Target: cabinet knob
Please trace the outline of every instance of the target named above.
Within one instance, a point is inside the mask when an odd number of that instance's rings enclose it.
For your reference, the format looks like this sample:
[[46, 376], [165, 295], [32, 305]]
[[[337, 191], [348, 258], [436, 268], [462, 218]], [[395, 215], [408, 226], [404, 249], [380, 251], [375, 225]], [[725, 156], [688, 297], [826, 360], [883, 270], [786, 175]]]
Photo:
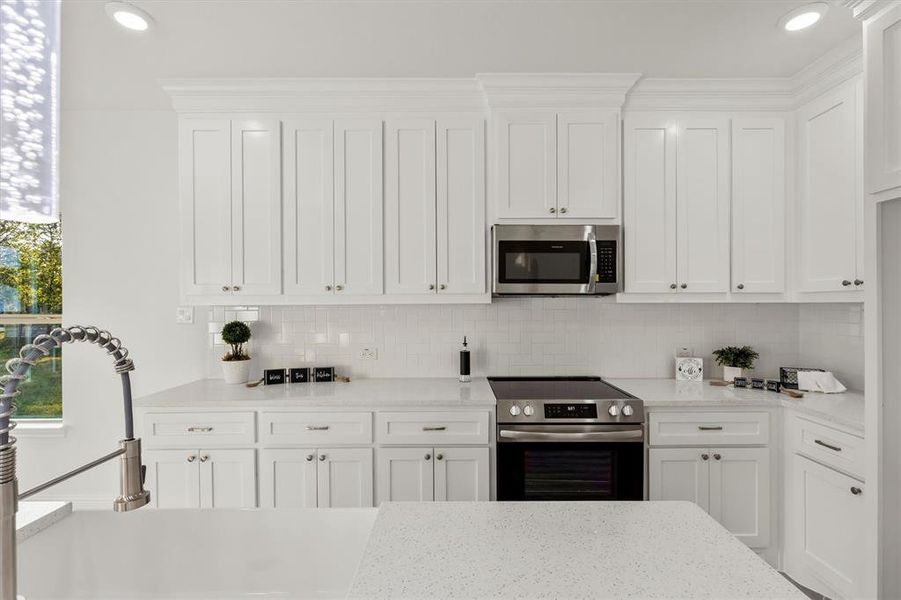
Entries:
[[336, 291], [343, 291], [344, 288], [343, 285], [336, 285], [335, 288]]
[[550, 207], [549, 212], [552, 214], [556, 213], [556, 208], [551, 208]]
[[325, 288], [326, 291], [332, 291], [333, 287], [330, 285], [326, 285]]
[[224, 292], [228, 292], [230, 289], [230, 287], [226, 285], [222, 286], [222, 291]]
[[715, 460], [719, 461], [722, 458], [720, 454], [714, 454], [713, 456]]
[[862, 489], [858, 487], [855, 486], [850, 488], [850, 492], [854, 495], [858, 495], [862, 494]]
[[431, 460], [431, 455], [427, 453], [424, 457], [424, 460], [428, 461]]
[[194, 455], [189, 455], [187, 458], [187, 462], [191, 463], [195, 461], [197, 457]]
[[314, 455], [312, 454], [308, 454], [307, 456], [306, 454], [305, 460], [309, 462], [313, 461], [314, 457]]
[[864, 282], [863, 280], [859, 279], [855, 279], [853, 283], [854, 283], [855, 286], [859, 286], [863, 284]]
[[673, 290], [677, 289], [677, 285], [676, 283], [672, 283], [671, 285], [670, 283], [670, 289], [674, 289]]
[[687, 284], [688, 283], [682, 283], [680, 287], [682, 288], [680, 289], [686, 289], [688, 287]]
[[744, 289], [744, 284], [740, 283], [736, 285], [737, 289], [742, 290]]
[[849, 280], [843, 280], [842, 283], [843, 286], [847, 287], [851, 285], [853, 283]]
[[709, 454], [703, 453], [705, 454], [701, 454], [701, 456], [702, 460], [706, 461], [709, 460]]
[[200, 462], [204, 463], [208, 461], [209, 460], [209, 456], [208, 455], [204, 455], [200, 457]]
[[564, 214], [567, 213], [567, 209], [566, 207], [562, 207], [561, 209], [560, 207], [560, 213]]
[[326, 459], [326, 455], [324, 454], [320, 454], [319, 457], [319, 461], [325, 461]]
[[444, 459], [443, 454], [437, 454], [436, 457], [437, 460], [440, 461]]
[[446, 290], [447, 286], [446, 284], [440, 284], [439, 286], [439, 290]]
[[241, 291], [241, 286], [236, 286], [238, 285], [234, 286], [233, 287], [233, 291], [237, 292]]
[[435, 289], [435, 285], [434, 284], [430, 284], [428, 287], [429, 290], [433, 290]]

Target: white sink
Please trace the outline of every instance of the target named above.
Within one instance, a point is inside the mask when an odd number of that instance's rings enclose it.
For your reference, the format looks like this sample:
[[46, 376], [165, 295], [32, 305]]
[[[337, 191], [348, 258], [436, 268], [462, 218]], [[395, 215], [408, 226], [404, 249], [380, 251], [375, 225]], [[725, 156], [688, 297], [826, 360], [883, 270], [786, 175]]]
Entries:
[[184, 599], [283, 598], [344, 598], [350, 586], [376, 518], [377, 509], [218, 510], [143, 510], [127, 513], [77, 511], [60, 522], [24, 541], [19, 548], [19, 594], [28, 600], [72, 598], [117, 599], [180, 598]]

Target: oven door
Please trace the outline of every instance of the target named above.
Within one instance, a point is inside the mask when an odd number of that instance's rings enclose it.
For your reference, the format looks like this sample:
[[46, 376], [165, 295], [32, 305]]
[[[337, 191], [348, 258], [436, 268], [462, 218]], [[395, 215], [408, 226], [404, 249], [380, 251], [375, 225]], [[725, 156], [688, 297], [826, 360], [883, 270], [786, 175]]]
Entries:
[[596, 293], [598, 258], [596, 233], [593, 226], [501, 226], [494, 227], [494, 272], [493, 293], [498, 294], [591, 294]]
[[554, 425], [499, 425], [497, 443], [497, 500], [502, 501], [596, 500], [644, 500], [644, 435], [642, 425]]

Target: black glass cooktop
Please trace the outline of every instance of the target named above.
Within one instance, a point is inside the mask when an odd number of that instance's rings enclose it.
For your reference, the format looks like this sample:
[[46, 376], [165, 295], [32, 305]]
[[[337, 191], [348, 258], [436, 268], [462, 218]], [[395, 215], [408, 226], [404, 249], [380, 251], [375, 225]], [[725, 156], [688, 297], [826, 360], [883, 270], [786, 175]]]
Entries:
[[629, 399], [633, 397], [604, 381], [599, 377], [584, 377], [487, 377], [497, 400], [579, 400], [602, 399]]

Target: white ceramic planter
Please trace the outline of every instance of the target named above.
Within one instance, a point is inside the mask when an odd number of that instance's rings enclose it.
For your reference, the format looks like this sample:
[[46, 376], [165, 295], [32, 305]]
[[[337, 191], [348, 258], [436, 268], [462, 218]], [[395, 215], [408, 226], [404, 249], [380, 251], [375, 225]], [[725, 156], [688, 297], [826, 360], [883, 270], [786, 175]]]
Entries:
[[221, 361], [225, 383], [232, 384], [237, 384], [246, 383], [249, 377], [250, 363], [250, 359], [245, 360], [233, 361]]
[[723, 369], [723, 379], [728, 382], [732, 382], [736, 377], [743, 377], [743, 368], [724, 366]]

